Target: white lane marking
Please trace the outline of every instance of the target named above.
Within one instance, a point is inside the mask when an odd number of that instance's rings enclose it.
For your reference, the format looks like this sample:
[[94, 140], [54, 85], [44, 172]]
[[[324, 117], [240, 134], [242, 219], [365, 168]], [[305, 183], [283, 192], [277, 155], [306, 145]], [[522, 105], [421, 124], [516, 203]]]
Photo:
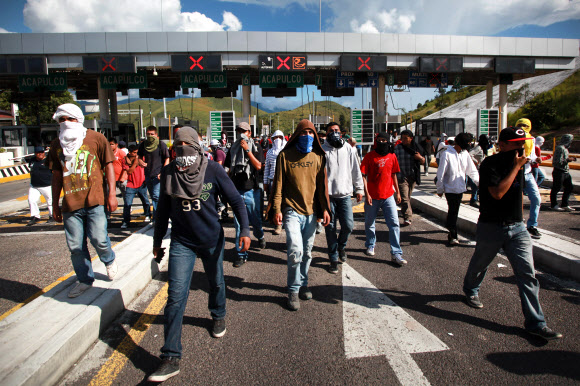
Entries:
[[41, 234], [44, 235], [48, 235], [65, 234], [64, 230], [54, 231], [42, 231], [38, 230], [40, 231], [21, 232], [15, 233], [0, 233], [0, 237], [9, 237], [24, 236], [37, 235]]
[[430, 384], [410, 354], [415, 353], [441, 351], [450, 349], [442, 341], [420, 324], [369, 281], [347, 264], [342, 264], [343, 293], [343, 317], [345, 356], [351, 358], [385, 355], [392, 368], [402, 385], [426, 385]]

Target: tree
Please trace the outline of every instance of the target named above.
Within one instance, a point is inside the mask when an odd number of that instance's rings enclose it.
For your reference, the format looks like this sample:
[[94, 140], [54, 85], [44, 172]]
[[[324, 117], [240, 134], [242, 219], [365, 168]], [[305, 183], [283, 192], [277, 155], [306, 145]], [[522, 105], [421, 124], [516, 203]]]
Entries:
[[341, 127], [346, 127], [346, 119], [344, 114], [342, 113], [340, 113], [339, 118], [339, 123]]
[[417, 104], [417, 109], [420, 109], [422, 106], [422, 104], [420, 103]]
[[543, 93], [533, 99], [524, 106], [522, 110], [525, 117], [531, 120], [533, 128], [543, 130], [557, 129], [553, 125], [557, 119], [557, 109], [556, 109], [553, 97], [547, 93]]
[[[50, 93], [50, 99], [46, 101], [30, 101], [18, 103], [20, 119], [20, 124], [33, 125], [37, 125], [43, 123], [51, 123], [53, 115], [59, 105], [67, 103], [73, 103], [78, 105], [74, 100], [73, 96], [67, 91], [60, 93]], [[5, 90], [0, 93], [0, 109], [6, 110], [10, 111], [10, 106], [12, 102], [13, 95], [11, 90]]]

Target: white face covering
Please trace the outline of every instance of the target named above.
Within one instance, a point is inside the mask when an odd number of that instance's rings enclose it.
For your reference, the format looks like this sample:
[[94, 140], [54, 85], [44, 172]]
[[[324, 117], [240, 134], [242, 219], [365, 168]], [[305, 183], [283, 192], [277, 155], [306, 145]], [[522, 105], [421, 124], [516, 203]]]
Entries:
[[65, 121], [60, 123], [60, 127], [59, 138], [65, 159], [69, 159], [73, 157], [81, 146], [86, 135], [87, 130], [82, 123], [78, 122]]

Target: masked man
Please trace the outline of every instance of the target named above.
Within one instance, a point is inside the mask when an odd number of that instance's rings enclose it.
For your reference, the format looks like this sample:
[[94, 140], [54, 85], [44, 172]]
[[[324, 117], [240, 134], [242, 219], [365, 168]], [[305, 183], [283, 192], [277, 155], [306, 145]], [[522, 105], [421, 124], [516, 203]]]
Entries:
[[[275, 174], [277, 157], [284, 147], [287, 141], [285, 139], [282, 131], [278, 130], [273, 133], [271, 137], [272, 143], [272, 147], [268, 151], [266, 155], [265, 167], [264, 176], [264, 188], [268, 195], [269, 207], [271, 207], [272, 197], [271, 186], [272, 188], [272, 182]], [[277, 225], [273, 233], [277, 235], [281, 234], [282, 229], [281, 225]]]
[[160, 177], [161, 169], [169, 163], [170, 159], [169, 151], [167, 145], [159, 139], [156, 126], [149, 126], [146, 130], [147, 139], [139, 145], [138, 155], [142, 161], [141, 166], [145, 168], [146, 185], [153, 204], [153, 221], [155, 218], [159, 198], [160, 186]]
[[[574, 136], [570, 134], [566, 134], [561, 137], [560, 145], [556, 147], [553, 158], [553, 174], [553, 183], [550, 194], [551, 206], [552, 209], [558, 211], [565, 211], [570, 212], [575, 210], [570, 207], [568, 201], [572, 191], [573, 191], [573, 185], [571, 176], [569, 172], [569, 162], [575, 162], [576, 158], [569, 155], [568, 149], [572, 142]], [[563, 185], [564, 188], [561, 207], [557, 203], [557, 195]]]

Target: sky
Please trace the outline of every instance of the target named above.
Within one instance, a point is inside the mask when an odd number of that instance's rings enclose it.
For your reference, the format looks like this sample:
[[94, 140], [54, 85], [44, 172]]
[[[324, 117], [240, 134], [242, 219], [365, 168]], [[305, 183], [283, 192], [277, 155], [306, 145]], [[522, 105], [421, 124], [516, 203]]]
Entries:
[[[580, 39], [580, 0], [321, 0], [64, 0], [4, 0], [0, 17], [0, 32], [120, 32], [143, 31], [248, 31], [323, 32], [401, 33], [422, 34], [570, 38]], [[435, 96], [435, 89], [412, 89], [411, 92], [393, 93], [388, 103], [389, 114], [395, 114], [402, 108], [409, 110]], [[302, 103], [302, 93], [306, 103], [306, 93], [311, 96], [316, 88], [311, 85], [295, 98], [262, 98], [259, 87], [254, 87], [252, 99], [265, 108], [274, 110], [295, 108]], [[368, 107], [369, 90], [358, 88], [354, 97], [330, 98], [343, 105], [355, 108]], [[327, 100], [316, 91], [315, 96], [316, 101]]]

